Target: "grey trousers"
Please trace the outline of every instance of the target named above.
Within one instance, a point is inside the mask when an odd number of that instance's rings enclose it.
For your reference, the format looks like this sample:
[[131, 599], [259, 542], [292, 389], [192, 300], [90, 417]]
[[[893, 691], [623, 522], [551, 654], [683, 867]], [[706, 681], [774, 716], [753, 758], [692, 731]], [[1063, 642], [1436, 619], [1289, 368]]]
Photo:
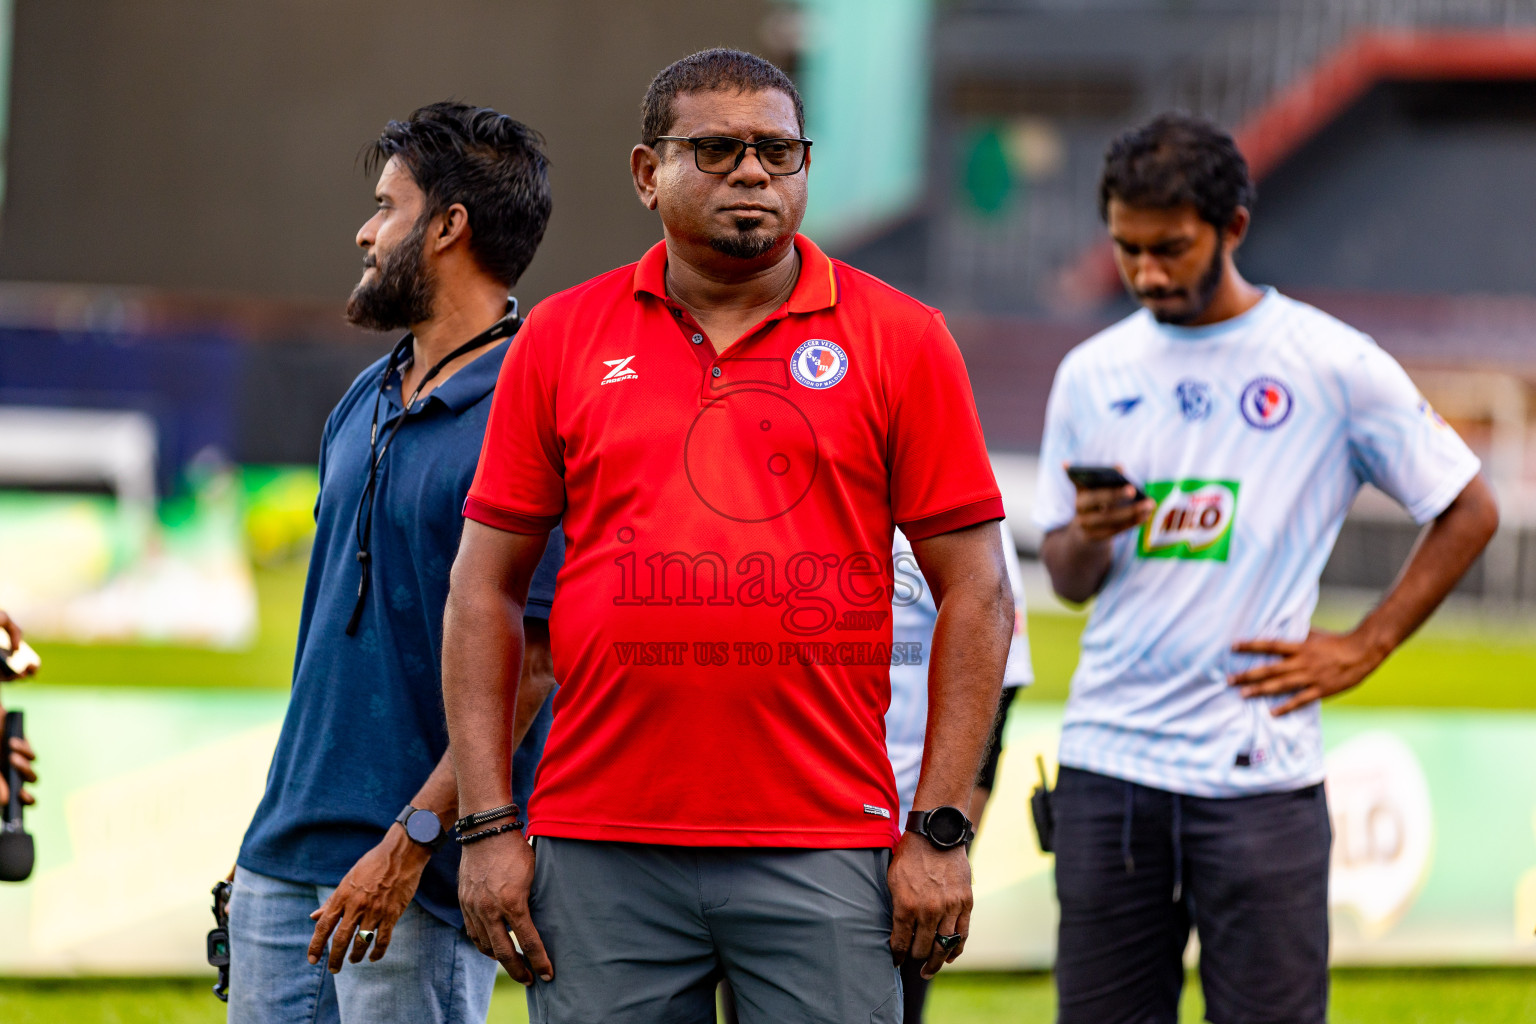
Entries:
[[891, 902], [885, 877], [890, 855], [887, 849], [823, 850], [677, 847], [539, 837], [531, 911], [555, 968], [552, 983], [535, 982], [527, 994], [531, 1024], [714, 1024], [715, 988], [722, 976], [733, 986], [741, 1023], [901, 1024], [900, 982], [890, 954]]

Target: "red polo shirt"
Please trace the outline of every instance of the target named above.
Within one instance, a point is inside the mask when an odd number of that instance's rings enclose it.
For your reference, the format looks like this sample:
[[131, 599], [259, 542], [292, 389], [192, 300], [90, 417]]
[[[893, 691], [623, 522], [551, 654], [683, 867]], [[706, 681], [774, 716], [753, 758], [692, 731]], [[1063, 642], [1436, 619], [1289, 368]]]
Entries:
[[529, 818], [531, 835], [663, 844], [826, 848], [888, 846], [897, 838], [895, 783], [883, 740], [892, 659], [927, 658], [927, 650], [891, 649], [892, 523], [917, 540], [1003, 516], [963, 361], [941, 314], [796, 238], [802, 269], [788, 302], [718, 357], [689, 314], [666, 297], [664, 242], [633, 264], [551, 297], [532, 310], [502, 368], [466, 516], [509, 532], [540, 533], [563, 521], [567, 546], [550, 624], [559, 694]]

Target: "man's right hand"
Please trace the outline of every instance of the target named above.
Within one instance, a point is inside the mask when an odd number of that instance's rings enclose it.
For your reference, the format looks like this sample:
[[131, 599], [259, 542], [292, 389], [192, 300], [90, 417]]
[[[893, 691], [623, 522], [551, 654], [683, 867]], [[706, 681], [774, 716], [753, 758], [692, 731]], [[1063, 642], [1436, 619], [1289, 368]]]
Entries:
[[308, 950], [309, 963], [318, 965], [328, 952], [327, 969], [333, 974], [340, 972], [350, 949], [350, 963], [360, 963], [366, 953], [371, 963], [383, 958], [390, 944], [393, 929], [415, 896], [422, 875], [431, 856], [431, 850], [412, 841], [401, 827], [390, 825], [383, 838], [348, 871], [326, 902], [309, 916], [317, 922]]
[[1101, 589], [1113, 562], [1112, 539], [1122, 533], [1138, 527], [1149, 519], [1157, 505], [1149, 498], [1136, 499], [1136, 488], [1127, 486], [1110, 488], [1077, 488], [1074, 518], [1067, 524], [1048, 533], [1042, 541], [1040, 555], [1058, 596], [1075, 603], [1086, 602]]
[[480, 951], [501, 963], [511, 977], [527, 987], [532, 984], [535, 974], [545, 982], [553, 979], [553, 968], [529, 911], [529, 895], [534, 875], [535, 853], [520, 832], [511, 832], [464, 845], [459, 870], [459, 897], [468, 935]]
[[1108, 541], [1126, 530], [1137, 528], [1150, 517], [1157, 504], [1149, 498], [1136, 499], [1136, 487], [1127, 485], [1121, 488], [1078, 489], [1076, 499], [1076, 513], [1069, 528], [1076, 532], [1082, 540], [1093, 544]]

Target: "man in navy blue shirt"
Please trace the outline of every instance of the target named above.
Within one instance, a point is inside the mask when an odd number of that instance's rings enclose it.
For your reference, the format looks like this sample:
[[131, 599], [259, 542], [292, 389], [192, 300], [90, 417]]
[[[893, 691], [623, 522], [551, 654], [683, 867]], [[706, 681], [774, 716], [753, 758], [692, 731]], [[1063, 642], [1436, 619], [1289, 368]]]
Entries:
[[[466, 938], [457, 898], [458, 847], [447, 835], [458, 813], [440, 684], [443, 611], [462, 524], [461, 510], [474, 473], [500, 365], [520, 322], [508, 291], [534, 256], [552, 207], [539, 135], [496, 110], [439, 102], [388, 126], [368, 151], [369, 174], [380, 166], [376, 212], [357, 234], [366, 269], [347, 306], [349, 321], [374, 330], [410, 330], [389, 356], [363, 371], [331, 414], [322, 438], [316, 536], [304, 599], [291, 699], [260, 806], [241, 846], [230, 905], [231, 969], [229, 1020], [241, 1024], [356, 1021], [481, 1022], [487, 1014], [496, 968]], [[528, 649], [522, 683], [531, 691], [515, 710], [513, 791], [525, 806], [550, 719], [546, 699], [554, 686], [546, 624], [564, 544], [553, 535], [535, 578], [527, 610]]]

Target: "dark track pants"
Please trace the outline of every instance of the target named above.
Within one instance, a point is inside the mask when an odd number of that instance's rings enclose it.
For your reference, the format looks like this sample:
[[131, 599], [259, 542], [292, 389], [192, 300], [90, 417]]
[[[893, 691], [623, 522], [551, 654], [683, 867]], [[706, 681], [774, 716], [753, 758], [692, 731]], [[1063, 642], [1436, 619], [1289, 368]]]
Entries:
[[1323, 786], [1230, 800], [1183, 796], [1063, 766], [1054, 795], [1056, 880], [1061, 912], [1056, 972], [1059, 1024], [1175, 1024], [1184, 974], [1182, 958], [1192, 924], [1201, 940], [1200, 972], [1209, 1020], [1217, 1024], [1321, 1024], [1326, 1018], [1328, 987], [1327, 883], [1331, 833]]

